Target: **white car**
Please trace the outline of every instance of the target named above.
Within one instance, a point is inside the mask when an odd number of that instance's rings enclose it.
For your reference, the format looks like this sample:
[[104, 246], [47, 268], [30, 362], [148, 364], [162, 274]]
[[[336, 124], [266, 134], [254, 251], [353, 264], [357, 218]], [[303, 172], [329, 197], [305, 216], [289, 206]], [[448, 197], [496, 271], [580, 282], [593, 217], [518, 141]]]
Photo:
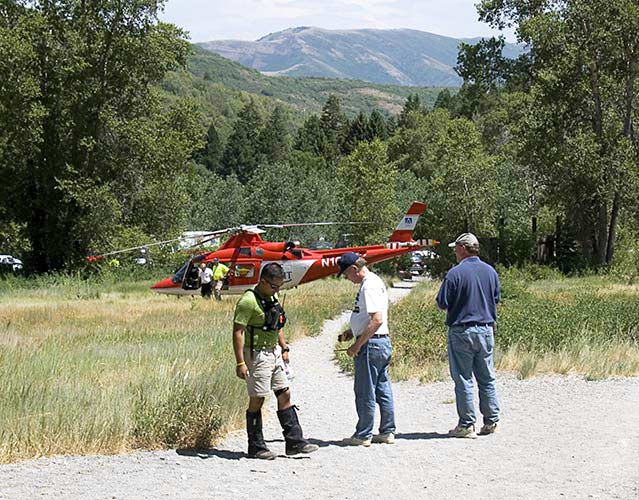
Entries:
[[6, 269], [10, 267], [13, 272], [19, 271], [23, 269], [23, 262], [19, 259], [15, 258], [10, 255], [0, 255], [0, 267]]

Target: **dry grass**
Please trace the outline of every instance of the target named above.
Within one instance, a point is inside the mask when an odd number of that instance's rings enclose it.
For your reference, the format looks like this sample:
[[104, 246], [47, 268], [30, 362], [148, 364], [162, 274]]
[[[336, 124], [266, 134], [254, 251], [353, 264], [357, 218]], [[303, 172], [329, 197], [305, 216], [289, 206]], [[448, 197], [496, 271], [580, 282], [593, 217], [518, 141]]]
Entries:
[[533, 352], [515, 345], [502, 352], [497, 352], [496, 363], [496, 369], [514, 371], [520, 379], [524, 379], [540, 373], [579, 374], [590, 380], [604, 379], [612, 376], [625, 375], [633, 375], [639, 373], [639, 345], [629, 342], [611, 342], [607, 345], [592, 345], [582, 342], [577, 342], [573, 347], [560, 349], [555, 351]]
[[[499, 311], [499, 324], [496, 338], [496, 365], [498, 369], [516, 372], [521, 379], [544, 373], [577, 374], [591, 380], [616, 376], [636, 376], [639, 372], [639, 287], [620, 284], [606, 277], [564, 278], [513, 281], [508, 275], [502, 282], [505, 293]], [[433, 299], [440, 283], [423, 283], [407, 298], [391, 307], [390, 323], [395, 351], [390, 373], [395, 380], [418, 378], [424, 382], [449, 378], [446, 348], [447, 329], [444, 325], [445, 313], [437, 310]], [[340, 362], [348, 369], [348, 361], [340, 356]]]
[[[72, 280], [64, 284], [36, 289], [0, 290], [0, 463], [53, 454], [116, 453], [135, 448], [207, 446], [242, 420], [246, 399], [244, 383], [235, 377], [231, 338], [232, 316], [237, 297], [225, 297], [221, 303], [194, 298], [176, 298], [153, 294], [148, 289], [149, 283], [123, 283], [107, 286]], [[352, 291], [346, 282], [335, 280], [324, 280], [287, 292], [285, 301], [289, 319], [286, 336], [291, 340], [302, 335], [317, 333], [323, 321], [333, 316], [350, 304]]]

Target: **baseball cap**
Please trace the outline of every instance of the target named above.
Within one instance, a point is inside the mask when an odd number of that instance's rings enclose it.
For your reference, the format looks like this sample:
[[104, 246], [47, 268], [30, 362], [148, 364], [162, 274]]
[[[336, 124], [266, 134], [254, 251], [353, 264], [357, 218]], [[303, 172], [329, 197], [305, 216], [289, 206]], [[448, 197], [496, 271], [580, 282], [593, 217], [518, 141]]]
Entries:
[[341, 276], [344, 272], [360, 258], [360, 256], [353, 252], [348, 252], [343, 254], [340, 259], [338, 263], [340, 270], [337, 276]]
[[479, 241], [475, 235], [471, 233], [461, 233], [455, 241], [448, 244], [448, 247], [453, 248], [457, 245], [470, 246], [475, 246], [479, 245]]
[[219, 258], [215, 258], [211, 261], [214, 263], [218, 263], [219, 262]]

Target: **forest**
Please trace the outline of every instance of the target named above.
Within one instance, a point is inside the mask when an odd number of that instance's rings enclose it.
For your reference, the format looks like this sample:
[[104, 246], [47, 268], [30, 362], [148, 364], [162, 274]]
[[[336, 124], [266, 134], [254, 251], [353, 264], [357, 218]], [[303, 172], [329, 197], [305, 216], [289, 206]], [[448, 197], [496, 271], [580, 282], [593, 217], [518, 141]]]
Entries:
[[[480, 236], [488, 261], [510, 266], [534, 261], [558, 267], [563, 272], [616, 269], [634, 278], [638, 265], [639, 182], [636, 84], [639, 71], [639, 6], [634, 0], [483, 0], [477, 5], [480, 18], [495, 28], [511, 26], [525, 49], [516, 60], [503, 57], [504, 38], [485, 39], [475, 45], [461, 44], [456, 69], [465, 83], [458, 89], [402, 89], [401, 106], [372, 106], [370, 100], [356, 101], [337, 92], [353, 86], [322, 79], [261, 79], [253, 74], [251, 85], [240, 85], [231, 64], [220, 68], [220, 57], [208, 57], [189, 43], [186, 31], [157, 19], [164, 2], [154, 0], [13, 0], [0, 3], [0, 220], [0, 252], [21, 256], [27, 273], [85, 270], [87, 254], [167, 239], [188, 230], [214, 230], [239, 224], [323, 221], [367, 221], [373, 224], [348, 229], [355, 244], [385, 241], [399, 216], [413, 199], [430, 205], [418, 228], [418, 236], [449, 242], [460, 232], [471, 231]], [[308, 231], [293, 235], [307, 243], [322, 236], [331, 241], [347, 229], [338, 227], [322, 233]]]

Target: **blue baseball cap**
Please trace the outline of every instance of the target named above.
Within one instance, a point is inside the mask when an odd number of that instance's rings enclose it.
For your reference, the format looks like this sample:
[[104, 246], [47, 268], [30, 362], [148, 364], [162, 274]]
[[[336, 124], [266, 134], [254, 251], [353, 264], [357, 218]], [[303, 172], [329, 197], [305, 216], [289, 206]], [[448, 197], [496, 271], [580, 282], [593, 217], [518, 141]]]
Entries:
[[361, 257], [354, 252], [348, 252], [343, 254], [340, 259], [338, 263], [340, 270], [337, 276], [341, 276], [350, 266], [355, 264], [355, 262]]

